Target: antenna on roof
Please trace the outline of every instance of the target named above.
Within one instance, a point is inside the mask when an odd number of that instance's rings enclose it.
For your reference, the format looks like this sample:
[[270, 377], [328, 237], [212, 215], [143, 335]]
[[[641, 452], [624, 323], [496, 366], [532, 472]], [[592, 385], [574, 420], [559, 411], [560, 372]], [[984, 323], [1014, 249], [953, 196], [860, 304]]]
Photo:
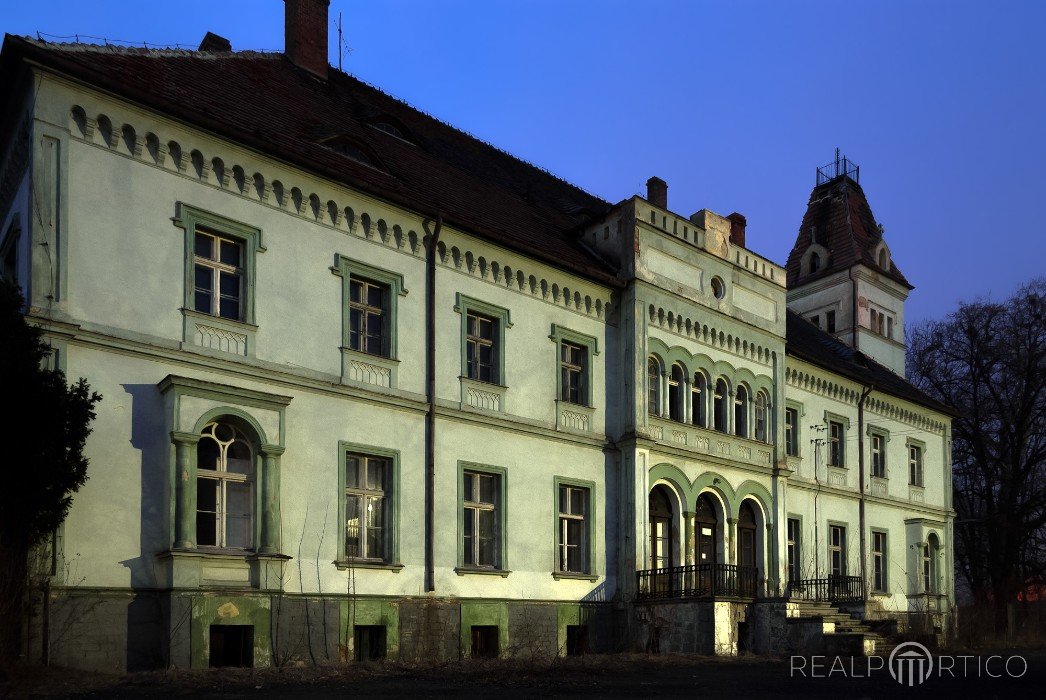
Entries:
[[344, 51], [343, 33], [342, 24], [342, 12], [339, 10], [337, 25], [339, 53], [339, 66], [338, 64], [339, 71], [343, 72], [342, 67], [342, 58]]

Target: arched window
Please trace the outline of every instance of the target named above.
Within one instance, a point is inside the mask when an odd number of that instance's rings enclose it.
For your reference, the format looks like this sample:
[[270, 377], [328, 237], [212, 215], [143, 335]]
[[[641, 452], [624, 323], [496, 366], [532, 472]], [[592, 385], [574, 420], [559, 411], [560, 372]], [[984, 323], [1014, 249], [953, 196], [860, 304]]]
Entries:
[[714, 429], [723, 432], [727, 432], [727, 400], [728, 392], [727, 385], [724, 379], [721, 378], [716, 380], [713, 401]]
[[672, 420], [679, 421], [683, 421], [685, 414], [684, 397], [686, 373], [679, 364], [673, 364], [668, 382], [669, 400], [669, 416]]
[[254, 520], [255, 448], [250, 438], [236, 426], [226, 421], [216, 421], [205, 425], [197, 449], [197, 507], [196, 520], [197, 544], [202, 547], [214, 547], [234, 549], [252, 549], [254, 539]]
[[696, 526], [696, 534], [695, 543], [697, 564], [715, 564], [718, 558], [717, 549], [718, 519], [712, 497], [706, 493], [698, 498], [695, 516]]
[[761, 442], [768, 442], [768, 402], [765, 392], [760, 391], [756, 393], [755, 402], [754, 416], [755, 424], [755, 439]]
[[655, 357], [649, 357], [647, 365], [648, 397], [648, 414], [657, 416], [661, 414], [660, 401], [660, 387], [661, 375], [660, 364]]
[[880, 249], [878, 257], [878, 264], [881, 269], [885, 271], [889, 271], [889, 259], [887, 251], [885, 247]]
[[670, 498], [664, 486], [655, 486], [649, 494], [650, 553], [650, 569], [666, 568], [673, 566], [673, 548], [672, 528], [673, 514]]
[[707, 380], [702, 372], [697, 372], [694, 377], [692, 388], [691, 397], [692, 404], [691, 409], [692, 423], [701, 427], [707, 427], [707, 418], [706, 414], [707, 410], [706, 402], [707, 398]]
[[758, 576], [758, 569], [761, 559], [757, 537], [757, 523], [755, 509], [750, 500], [745, 500], [740, 506], [737, 526], [738, 534], [738, 562], [741, 567], [750, 567], [747, 571], [739, 571], [739, 592], [743, 595], [754, 595], [756, 591], [756, 583]]
[[748, 437], [748, 426], [747, 422], [749, 406], [749, 401], [747, 388], [743, 385], [738, 385], [734, 401], [734, 430], [736, 435], [743, 437]]
[[809, 261], [809, 273], [811, 274], [816, 273], [820, 269], [821, 263], [820, 257], [818, 253], [815, 252], [811, 254]]

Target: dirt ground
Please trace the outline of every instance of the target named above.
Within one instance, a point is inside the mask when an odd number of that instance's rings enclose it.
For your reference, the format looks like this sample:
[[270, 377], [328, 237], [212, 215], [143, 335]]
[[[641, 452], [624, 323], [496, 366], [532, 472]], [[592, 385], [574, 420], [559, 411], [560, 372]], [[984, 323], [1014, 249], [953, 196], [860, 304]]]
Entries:
[[[1007, 698], [1041, 697], [1046, 683], [1046, 651], [995, 650], [982, 653], [981, 667], [972, 659], [967, 661], [969, 672], [963, 677], [961, 660], [955, 665], [957, 678], [935, 670], [923, 684], [910, 688], [898, 684], [885, 668], [868, 670], [866, 658], [820, 659], [816, 671], [810, 671], [812, 660], [806, 659], [807, 677], [791, 670], [798, 660], [760, 657], [720, 658], [674, 655], [599, 655], [550, 661], [476, 661], [424, 666], [393, 662], [356, 666], [315, 666], [274, 669], [236, 669], [139, 673], [120, 676], [47, 668], [18, 668], [0, 683], [0, 697], [187, 697], [218, 698], [257, 696], [300, 698], [340, 698], [362, 695], [385, 697], [467, 697], [471, 698], [592, 697], [809, 698]], [[1010, 660], [1009, 669], [1016, 678], [1006, 675], [1006, 661], [1015, 654], [1026, 660]]]

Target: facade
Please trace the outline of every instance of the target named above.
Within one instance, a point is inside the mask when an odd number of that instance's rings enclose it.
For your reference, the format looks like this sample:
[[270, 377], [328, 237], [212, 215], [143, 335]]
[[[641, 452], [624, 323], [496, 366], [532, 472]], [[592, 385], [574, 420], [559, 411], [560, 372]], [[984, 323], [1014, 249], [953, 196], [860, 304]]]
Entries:
[[237, 52], [211, 34], [197, 52], [128, 50], [6, 37], [0, 65], [6, 108], [0, 169], [0, 244], [4, 276], [23, 286], [29, 319], [47, 331], [56, 365], [104, 395], [88, 446], [90, 477], [40, 564], [40, 585], [26, 637], [26, 654], [62, 665], [115, 669], [281, 664], [294, 659], [440, 658], [652, 648], [727, 654], [856, 641], [862, 651], [921, 620], [944, 632], [953, 606], [949, 412], [903, 380], [903, 303], [911, 287], [870, 230], [844, 230], [833, 210], [840, 203], [870, 212], [855, 175], [845, 167], [818, 185], [786, 269], [746, 249], [744, 216], [671, 212], [665, 183], [652, 177], [647, 194], [611, 204], [482, 143], [326, 65], [326, 1], [287, 0], [287, 54]]

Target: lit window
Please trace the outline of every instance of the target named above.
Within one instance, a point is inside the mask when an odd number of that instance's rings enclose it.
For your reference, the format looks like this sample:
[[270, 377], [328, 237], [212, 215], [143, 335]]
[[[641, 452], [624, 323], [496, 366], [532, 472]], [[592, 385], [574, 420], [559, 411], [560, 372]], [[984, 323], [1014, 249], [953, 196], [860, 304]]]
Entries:
[[560, 485], [559, 490], [559, 526], [558, 531], [559, 571], [575, 573], [587, 573], [588, 548], [586, 519], [588, 512], [589, 490], [585, 488], [574, 486]]
[[233, 425], [225, 422], [213, 422], [206, 425], [197, 447], [197, 505], [196, 520], [197, 542], [198, 546], [237, 549], [250, 549], [253, 545], [254, 525], [253, 521], [255, 472], [254, 448], [249, 438]]
[[499, 526], [499, 475], [472, 471], [464, 471], [463, 478], [463, 562], [466, 566], [495, 568], [499, 566], [500, 556], [498, 544]]
[[387, 518], [388, 487], [390, 476], [390, 459], [351, 452], [345, 455], [345, 556], [352, 559], [386, 560], [388, 551], [387, 542], [388, 529]]
[[194, 239], [194, 309], [198, 312], [236, 321], [244, 321], [243, 306], [243, 296], [245, 275], [244, 248], [242, 242], [197, 226]]

